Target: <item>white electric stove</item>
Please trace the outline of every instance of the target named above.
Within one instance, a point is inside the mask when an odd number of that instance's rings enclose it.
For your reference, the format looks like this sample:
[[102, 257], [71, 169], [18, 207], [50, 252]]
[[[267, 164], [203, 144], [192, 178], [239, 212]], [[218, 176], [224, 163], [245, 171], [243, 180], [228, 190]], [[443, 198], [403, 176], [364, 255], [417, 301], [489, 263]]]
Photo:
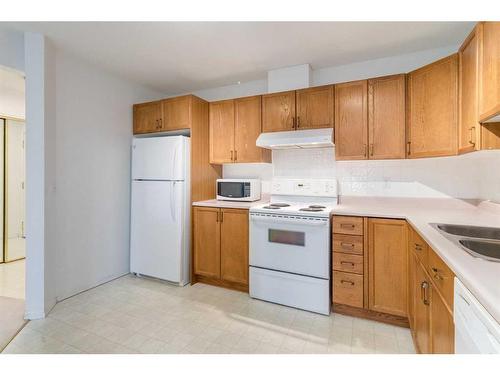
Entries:
[[330, 220], [332, 209], [337, 203], [337, 181], [329, 179], [277, 179], [272, 182], [270, 203], [255, 206], [250, 209], [250, 291], [251, 297], [328, 315], [330, 311]]

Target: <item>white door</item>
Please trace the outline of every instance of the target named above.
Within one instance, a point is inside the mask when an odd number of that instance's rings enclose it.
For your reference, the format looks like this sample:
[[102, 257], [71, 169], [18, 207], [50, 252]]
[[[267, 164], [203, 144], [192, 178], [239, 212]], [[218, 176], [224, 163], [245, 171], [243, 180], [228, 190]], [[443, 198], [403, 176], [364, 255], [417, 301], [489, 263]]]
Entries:
[[188, 139], [182, 136], [173, 136], [169, 137], [135, 138], [132, 145], [132, 180], [184, 180], [186, 177], [186, 151]]
[[132, 185], [131, 238], [131, 272], [137, 273], [162, 279], [177, 283], [181, 281], [182, 242], [183, 230], [183, 214], [182, 210], [183, 200], [183, 182], [167, 181], [134, 181]]

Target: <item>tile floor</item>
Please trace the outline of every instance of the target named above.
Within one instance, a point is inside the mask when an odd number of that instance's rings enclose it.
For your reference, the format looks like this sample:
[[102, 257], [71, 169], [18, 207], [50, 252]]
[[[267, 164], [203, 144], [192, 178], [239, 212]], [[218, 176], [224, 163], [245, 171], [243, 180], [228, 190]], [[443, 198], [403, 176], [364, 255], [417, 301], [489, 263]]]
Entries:
[[24, 273], [25, 264], [25, 260], [21, 260], [8, 263], [4, 263], [0, 264], [0, 351], [4, 348], [22, 327], [25, 323], [24, 316], [25, 305], [24, 301], [25, 271]]
[[243, 353], [414, 353], [410, 332], [406, 329], [336, 314], [328, 317], [251, 299], [247, 294], [201, 284], [180, 288], [155, 281], [128, 275], [58, 303], [46, 319], [30, 322], [6, 348], [5, 353]]

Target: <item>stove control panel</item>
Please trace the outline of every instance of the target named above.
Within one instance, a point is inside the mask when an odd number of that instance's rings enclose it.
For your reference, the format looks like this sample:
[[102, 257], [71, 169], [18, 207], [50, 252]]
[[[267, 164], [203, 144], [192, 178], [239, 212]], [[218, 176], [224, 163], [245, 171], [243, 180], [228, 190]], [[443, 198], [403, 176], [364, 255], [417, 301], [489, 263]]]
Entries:
[[271, 186], [271, 194], [278, 195], [290, 195], [307, 196], [330, 197], [337, 197], [337, 181], [334, 179], [273, 179]]

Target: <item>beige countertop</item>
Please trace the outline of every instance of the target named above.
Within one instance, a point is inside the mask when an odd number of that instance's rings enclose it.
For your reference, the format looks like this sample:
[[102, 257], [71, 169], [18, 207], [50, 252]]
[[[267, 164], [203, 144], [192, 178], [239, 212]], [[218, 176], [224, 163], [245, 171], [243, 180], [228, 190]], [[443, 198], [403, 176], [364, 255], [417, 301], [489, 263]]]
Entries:
[[225, 201], [215, 199], [193, 202], [192, 205], [195, 206], [210, 207], [225, 208], [248, 209], [256, 205], [263, 204], [269, 202], [270, 196], [263, 194], [260, 200], [252, 202], [234, 201]]
[[361, 197], [341, 197], [338, 205], [333, 210], [334, 215], [343, 215], [406, 219], [412, 226], [440, 256], [496, 320], [500, 323], [500, 263], [487, 261], [472, 256], [450, 241], [428, 223], [440, 223], [474, 225], [481, 226], [500, 227], [500, 204], [488, 202], [475, 202], [449, 198], [405, 198]]

